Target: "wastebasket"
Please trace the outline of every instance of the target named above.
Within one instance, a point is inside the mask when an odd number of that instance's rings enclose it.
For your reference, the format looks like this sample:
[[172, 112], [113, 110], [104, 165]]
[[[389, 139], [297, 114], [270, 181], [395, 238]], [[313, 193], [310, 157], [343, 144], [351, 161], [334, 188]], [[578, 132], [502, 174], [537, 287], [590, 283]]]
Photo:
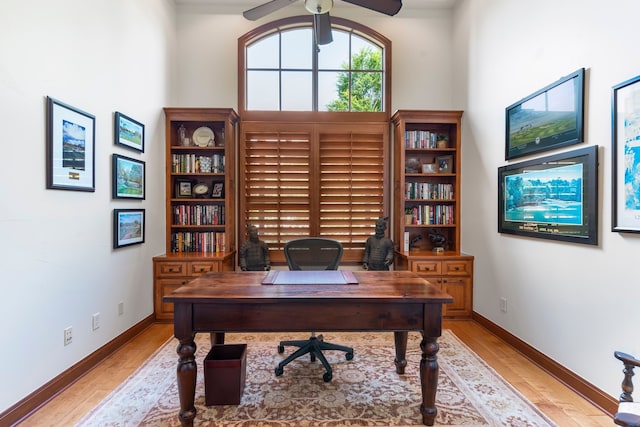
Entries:
[[209, 406], [214, 405], [239, 405], [245, 384], [246, 370], [246, 344], [226, 344], [224, 345], [213, 345], [204, 362], [205, 400], [205, 405]]

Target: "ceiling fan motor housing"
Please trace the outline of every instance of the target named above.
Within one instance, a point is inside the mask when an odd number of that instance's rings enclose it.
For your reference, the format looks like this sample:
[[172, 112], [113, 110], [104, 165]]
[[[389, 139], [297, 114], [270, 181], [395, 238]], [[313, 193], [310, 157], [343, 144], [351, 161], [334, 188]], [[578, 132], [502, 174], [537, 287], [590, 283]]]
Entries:
[[314, 14], [321, 14], [328, 13], [332, 9], [333, 5], [333, 0], [305, 0], [305, 8], [310, 12]]

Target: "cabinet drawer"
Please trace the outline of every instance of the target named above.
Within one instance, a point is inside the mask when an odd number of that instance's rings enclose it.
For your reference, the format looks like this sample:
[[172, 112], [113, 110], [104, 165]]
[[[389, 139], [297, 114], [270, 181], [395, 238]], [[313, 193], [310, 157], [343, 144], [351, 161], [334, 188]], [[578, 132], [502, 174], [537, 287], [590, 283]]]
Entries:
[[441, 261], [428, 261], [416, 261], [412, 262], [412, 271], [417, 273], [426, 274], [432, 275], [441, 274], [442, 269], [441, 265]]
[[458, 261], [443, 261], [443, 275], [471, 275], [471, 261], [466, 261], [460, 260]]
[[158, 276], [169, 277], [186, 276], [187, 274], [186, 262], [160, 262], [156, 264], [158, 270], [157, 272]]
[[189, 276], [198, 276], [210, 272], [215, 272], [219, 271], [218, 264], [217, 262], [192, 262], [189, 266]]

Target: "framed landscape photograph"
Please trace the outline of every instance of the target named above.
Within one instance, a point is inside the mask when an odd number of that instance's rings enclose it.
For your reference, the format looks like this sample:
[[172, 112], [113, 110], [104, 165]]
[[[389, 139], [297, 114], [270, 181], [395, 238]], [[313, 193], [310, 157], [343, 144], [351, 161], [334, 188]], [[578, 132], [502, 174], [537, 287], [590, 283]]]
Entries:
[[145, 209], [114, 209], [113, 214], [113, 248], [115, 249], [126, 246], [144, 243], [145, 239]]
[[194, 197], [193, 191], [194, 181], [187, 179], [176, 179], [175, 184], [175, 198], [189, 198]]
[[640, 233], [640, 75], [613, 87], [612, 96], [612, 232], [625, 232]]
[[506, 135], [505, 158], [507, 160], [583, 142], [584, 78], [585, 70], [581, 68], [515, 103], [506, 108]]
[[95, 191], [95, 116], [47, 96], [47, 169], [46, 188], [79, 191]]
[[112, 198], [117, 199], [129, 198], [132, 199], [145, 199], [145, 162], [119, 155], [113, 153], [112, 160]]
[[506, 166], [498, 168], [498, 232], [523, 236], [593, 245], [597, 245], [598, 179], [598, 145]]
[[140, 152], [144, 152], [144, 141], [145, 137], [144, 132], [145, 128], [143, 124], [119, 112], [115, 112], [114, 129], [115, 144], [118, 145], [133, 149]]

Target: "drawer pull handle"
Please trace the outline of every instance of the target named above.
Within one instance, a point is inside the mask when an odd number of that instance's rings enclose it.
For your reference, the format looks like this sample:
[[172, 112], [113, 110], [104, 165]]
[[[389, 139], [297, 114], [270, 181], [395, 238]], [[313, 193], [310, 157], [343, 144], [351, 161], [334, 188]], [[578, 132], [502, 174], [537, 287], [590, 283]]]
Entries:
[[200, 267], [199, 270], [199, 272], [204, 272], [204, 268], [202, 267]]
[[168, 271], [169, 272], [174, 272], [174, 269], [173, 268], [169, 268]]
[[460, 269], [460, 267], [459, 266], [455, 266], [454, 270], [455, 269], [457, 271], [461, 270]]

